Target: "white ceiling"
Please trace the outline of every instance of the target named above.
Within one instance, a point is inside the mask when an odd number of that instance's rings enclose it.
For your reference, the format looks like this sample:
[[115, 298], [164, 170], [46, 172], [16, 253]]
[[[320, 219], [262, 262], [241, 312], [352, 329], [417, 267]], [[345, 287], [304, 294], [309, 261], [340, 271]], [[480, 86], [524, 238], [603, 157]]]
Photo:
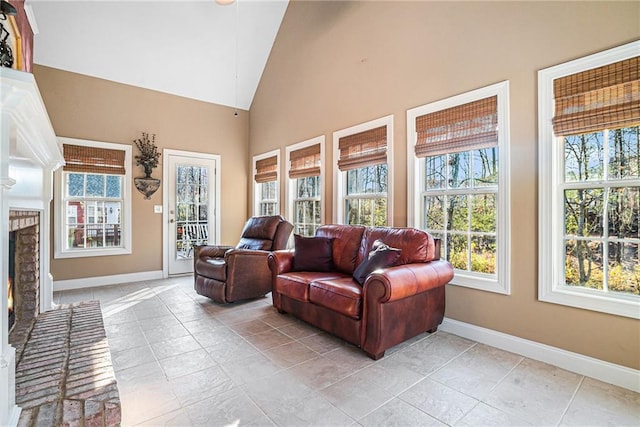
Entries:
[[249, 109], [289, 0], [239, 0], [228, 6], [218, 5], [215, 0], [149, 0], [141, 1], [85, 0], [66, 1], [54, 0], [27, 0], [34, 13], [38, 33], [34, 37], [34, 62], [38, 64], [136, 86], [245, 110]]

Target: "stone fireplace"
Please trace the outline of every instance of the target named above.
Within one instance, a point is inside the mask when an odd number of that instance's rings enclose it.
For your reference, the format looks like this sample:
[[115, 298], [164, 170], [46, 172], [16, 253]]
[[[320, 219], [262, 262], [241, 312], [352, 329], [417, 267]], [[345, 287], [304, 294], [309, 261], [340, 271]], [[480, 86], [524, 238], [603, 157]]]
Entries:
[[[31, 324], [28, 319], [52, 308], [53, 290], [53, 281], [49, 271], [50, 250], [46, 236], [50, 236], [50, 227], [53, 172], [64, 164], [61, 146], [58, 142], [33, 75], [26, 72], [0, 67], [0, 276], [5, 284], [9, 276], [9, 231], [15, 228], [13, 236], [17, 255], [13, 261], [14, 273], [14, 296], [16, 323], [12, 329], [12, 339], [25, 322]], [[17, 425], [21, 410], [16, 404], [16, 350], [9, 342], [9, 289], [6, 284], [0, 287], [0, 387], [0, 425], [7, 426]], [[22, 292], [25, 287], [32, 290]]]

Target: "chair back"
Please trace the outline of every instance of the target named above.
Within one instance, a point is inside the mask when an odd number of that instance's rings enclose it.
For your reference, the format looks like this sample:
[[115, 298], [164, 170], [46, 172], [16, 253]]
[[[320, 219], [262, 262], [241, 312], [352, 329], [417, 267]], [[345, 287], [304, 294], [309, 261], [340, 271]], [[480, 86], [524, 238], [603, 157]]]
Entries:
[[266, 250], [271, 251], [278, 250], [286, 248], [287, 241], [293, 229], [293, 225], [287, 221], [282, 216], [278, 215], [276, 216], [263, 216], [253, 217], [248, 220], [242, 232], [240, 241], [236, 247], [238, 249]]

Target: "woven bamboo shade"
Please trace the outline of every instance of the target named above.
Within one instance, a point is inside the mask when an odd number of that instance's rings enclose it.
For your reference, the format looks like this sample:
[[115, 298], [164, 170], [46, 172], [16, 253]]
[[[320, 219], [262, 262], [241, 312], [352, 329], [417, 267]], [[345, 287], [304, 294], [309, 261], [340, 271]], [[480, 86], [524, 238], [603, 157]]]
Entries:
[[294, 179], [320, 175], [321, 158], [320, 155], [320, 144], [316, 144], [314, 145], [295, 150], [290, 153], [290, 163], [289, 178]]
[[417, 140], [415, 148], [416, 157], [424, 157], [491, 147], [498, 145], [497, 96], [493, 96], [468, 103], [416, 117], [416, 126]]
[[338, 162], [339, 171], [343, 171], [386, 163], [387, 161], [387, 125], [343, 137], [339, 139], [338, 147], [340, 152]]
[[111, 149], [63, 144], [63, 155], [66, 163], [63, 170], [72, 172], [91, 173], [97, 173], [125, 175], [125, 151]]
[[635, 57], [611, 64], [556, 79], [554, 83], [555, 113], [553, 120], [554, 133], [558, 136], [580, 134], [598, 131], [604, 129], [613, 129], [631, 126], [640, 124], [640, 57]]
[[256, 161], [256, 166], [255, 183], [264, 183], [278, 180], [277, 179], [277, 156], [274, 156], [263, 159]]

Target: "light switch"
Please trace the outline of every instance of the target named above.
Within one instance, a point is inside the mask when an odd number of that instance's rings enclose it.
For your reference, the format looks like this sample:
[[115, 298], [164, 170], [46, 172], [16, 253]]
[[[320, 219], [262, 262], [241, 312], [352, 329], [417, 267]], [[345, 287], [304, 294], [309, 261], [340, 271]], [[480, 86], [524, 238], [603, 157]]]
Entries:
[[154, 205], [154, 213], [162, 213], [163, 209], [163, 206], [161, 205]]

